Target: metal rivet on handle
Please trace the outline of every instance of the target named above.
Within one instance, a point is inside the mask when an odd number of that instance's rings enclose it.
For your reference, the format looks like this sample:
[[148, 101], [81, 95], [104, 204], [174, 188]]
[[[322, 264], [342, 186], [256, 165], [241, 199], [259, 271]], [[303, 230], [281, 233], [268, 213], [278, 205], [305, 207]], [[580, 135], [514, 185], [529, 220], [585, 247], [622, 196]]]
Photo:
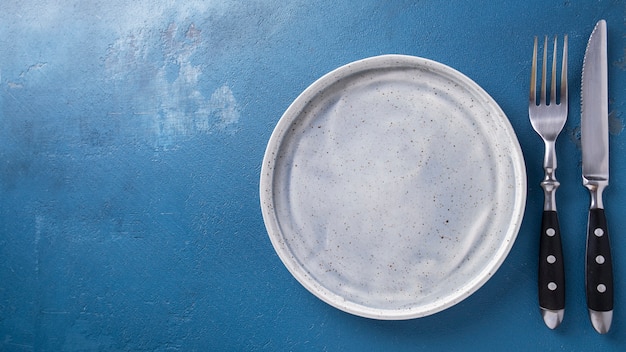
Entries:
[[549, 255], [547, 258], [547, 262], [551, 264], [555, 263], [556, 261], [556, 257], [553, 255]]
[[605, 258], [601, 255], [597, 255], [599, 256], [596, 256], [595, 260], [597, 264], [604, 264], [605, 262]]
[[597, 291], [600, 293], [604, 293], [606, 290], [606, 286], [604, 284], [601, 284], [597, 285]]
[[554, 236], [556, 233], [555, 229], [551, 228], [549, 228], [546, 230], [546, 234], [550, 237]]
[[556, 283], [552, 282], [551, 281], [548, 285], [548, 289], [552, 291], [556, 290], [557, 288], [557, 287]]
[[601, 237], [605, 234], [604, 233], [603, 229], [599, 228], [596, 228], [594, 231], [595, 236], [600, 237]]

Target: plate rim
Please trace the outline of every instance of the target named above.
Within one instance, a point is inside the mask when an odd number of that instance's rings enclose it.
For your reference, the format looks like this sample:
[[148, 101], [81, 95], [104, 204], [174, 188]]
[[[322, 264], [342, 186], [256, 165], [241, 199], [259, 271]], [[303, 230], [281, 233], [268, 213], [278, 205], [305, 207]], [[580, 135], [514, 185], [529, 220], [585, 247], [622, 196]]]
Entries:
[[[382, 320], [405, 320], [428, 316], [449, 308], [464, 300], [477, 291], [495, 274], [508, 256], [519, 233], [524, 215], [527, 196], [527, 176], [524, 158], [518, 138], [507, 116], [496, 101], [479, 85], [467, 76], [453, 68], [442, 63], [421, 57], [401, 54], [385, 54], [357, 60], [341, 66], [323, 75], [302, 91], [283, 113], [272, 132], [265, 151], [261, 168], [259, 190], [262, 215], [267, 232], [273, 247], [280, 260], [294, 278], [312, 294], [328, 304], [340, 310], [358, 316]], [[513, 160], [516, 181], [515, 200], [511, 224], [502, 238], [506, 243], [498, 247], [499, 254], [492, 257], [478, 277], [468, 281], [460, 292], [451, 299], [441, 304], [423, 310], [403, 309], [392, 309], [388, 310], [368, 307], [354, 302], [350, 303], [346, 298], [329, 290], [330, 296], [320, 291], [319, 282], [306, 274], [306, 267], [293, 267], [293, 262], [288, 261], [288, 257], [294, 257], [281, 243], [282, 235], [274, 207], [273, 193], [274, 185], [274, 162], [283, 142], [288, 135], [289, 126], [301, 115], [301, 111], [321, 92], [351, 74], [367, 70], [404, 66], [428, 67], [430, 71], [445, 75], [481, 96], [497, 114], [496, 119], [501, 122], [508, 138], [507, 144], [514, 153]]]

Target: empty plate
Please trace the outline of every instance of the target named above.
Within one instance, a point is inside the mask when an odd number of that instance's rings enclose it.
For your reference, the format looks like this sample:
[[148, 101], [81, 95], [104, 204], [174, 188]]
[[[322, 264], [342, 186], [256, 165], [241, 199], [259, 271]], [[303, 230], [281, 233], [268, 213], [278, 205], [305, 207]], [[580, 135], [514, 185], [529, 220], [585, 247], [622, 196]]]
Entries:
[[289, 107], [279, 121], [269, 141], [261, 169], [260, 194], [263, 217], [272, 243], [278, 255], [292, 275], [313, 294], [334, 307], [359, 316], [380, 319], [408, 319], [430, 315], [460, 302], [481, 287], [497, 270], [511, 249], [522, 221], [526, 196], [526, 175], [521, 149], [510, 123], [496, 102], [476, 83], [452, 68], [427, 59], [401, 55], [383, 55], [354, 62], [334, 70], [313, 83]]

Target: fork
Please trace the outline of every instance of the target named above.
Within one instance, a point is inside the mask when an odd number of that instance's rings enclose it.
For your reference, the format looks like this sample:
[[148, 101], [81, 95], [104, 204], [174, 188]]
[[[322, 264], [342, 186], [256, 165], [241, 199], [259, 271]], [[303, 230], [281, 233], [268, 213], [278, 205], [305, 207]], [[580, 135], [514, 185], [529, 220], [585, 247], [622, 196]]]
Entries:
[[557, 163], [555, 146], [557, 138], [564, 126], [567, 119], [568, 111], [567, 62], [567, 34], [563, 39], [563, 52], [562, 57], [560, 91], [557, 98], [557, 37], [554, 38], [549, 99], [546, 89], [546, 73], [548, 36], [544, 40], [539, 99], [537, 102], [537, 56], [538, 40], [535, 36], [531, 73], [529, 101], [529, 116], [531, 124], [534, 129], [544, 141], [545, 150], [543, 167], [546, 175], [541, 183], [544, 192], [544, 201], [540, 239], [538, 274], [538, 289], [539, 303], [544, 322], [551, 329], [558, 327], [563, 320], [565, 304], [565, 280], [560, 230], [559, 222], [557, 213], [555, 193], [560, 184], [557, 180], [555, 174]]

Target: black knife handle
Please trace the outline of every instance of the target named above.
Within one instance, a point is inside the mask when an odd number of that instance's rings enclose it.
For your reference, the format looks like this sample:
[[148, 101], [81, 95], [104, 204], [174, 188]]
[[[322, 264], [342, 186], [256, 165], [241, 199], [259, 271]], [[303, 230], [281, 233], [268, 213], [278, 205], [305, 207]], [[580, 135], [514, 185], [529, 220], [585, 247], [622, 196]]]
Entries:
[[596, 311], [611, 311], [613, 308], [613, 284], [612, 261], [608, 229], [604, 209], [590, 209], [588, 221], [586, 257], [586, 273], [585, 278], [586, 282], [587, 304], [589, 309]]
[[541, 308], [552, 310], [560, 310], [565, 308], [565, 280], [562, 248], [559, 221], [557, 211], [543, 211], [541, 230], [539, 253], [538, 278], [538, 283], [539, 303]]

